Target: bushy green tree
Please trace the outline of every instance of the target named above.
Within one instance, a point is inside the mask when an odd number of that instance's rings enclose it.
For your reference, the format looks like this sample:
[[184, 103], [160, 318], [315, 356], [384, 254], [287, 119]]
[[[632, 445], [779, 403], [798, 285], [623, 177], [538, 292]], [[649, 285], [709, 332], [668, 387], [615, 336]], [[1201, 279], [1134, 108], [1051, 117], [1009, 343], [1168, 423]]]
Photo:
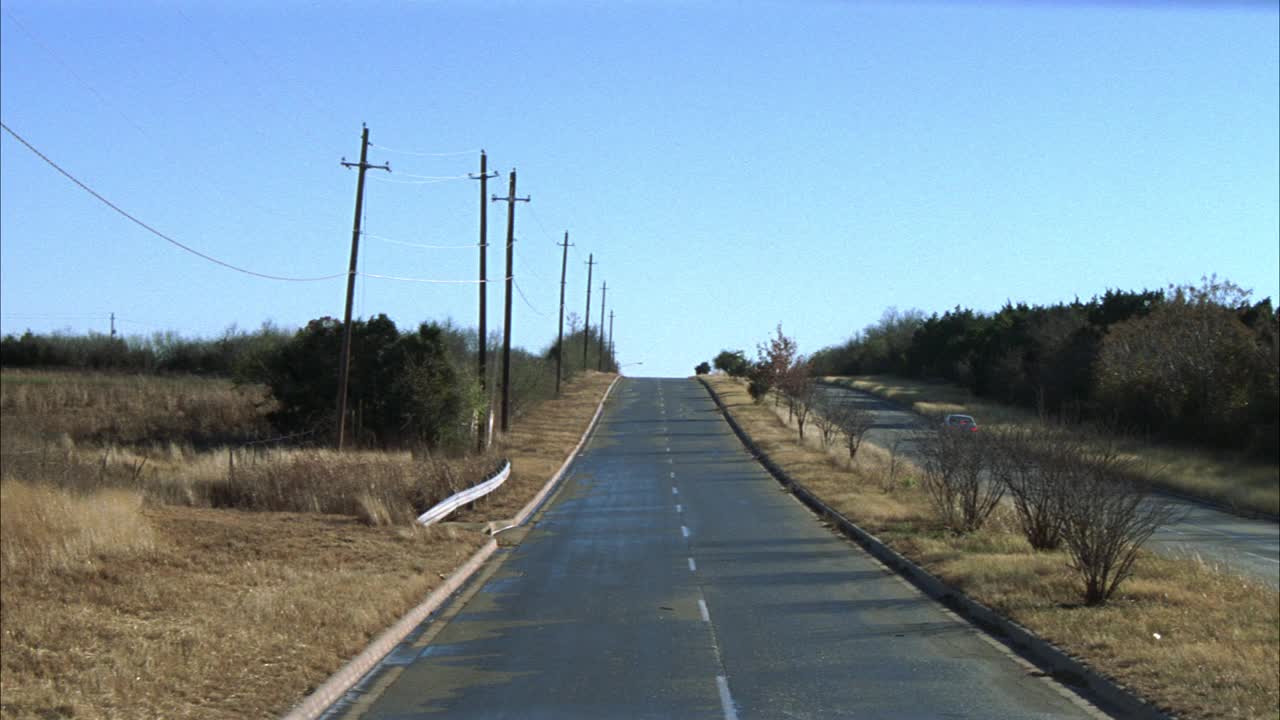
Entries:
[[733, 377], [745, 377], [750, 369], [750, 363], [742, 350], [731, 351], [726, 349], [721, 351], [712, 361], [715, 368]]

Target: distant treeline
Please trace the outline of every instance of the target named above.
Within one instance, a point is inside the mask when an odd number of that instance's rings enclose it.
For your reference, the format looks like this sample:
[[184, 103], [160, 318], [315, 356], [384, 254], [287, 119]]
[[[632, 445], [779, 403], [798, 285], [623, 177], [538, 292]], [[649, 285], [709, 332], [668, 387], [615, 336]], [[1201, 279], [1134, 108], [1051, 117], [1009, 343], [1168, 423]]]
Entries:
[[1039, 410], [1042, 414], [1101, 423], [1166, 439], [1220, 448], [1247, 450], [1274, 458], [1280, 455], [1280, 316], [1270, 299], [1250, 303], [1249, 293], [1226, 281], [1208, 278], [1199, 286], [1171, 287], [1163, 291], [1110, 291], [1089, 301], [1048, 305], [1007, 304], [994, 314], [958, 307], [940, 315], [888, 309], [881, 320], [840, 345], [825, 348], [811, 356], [813, 371], [821, 375], [894, 374], [912, 378], [940, 378], [965, 386], [980, 397]]
[[[251, 333], [232, 327], [216, 339], [188, 339], [171, 332], [127, 339], [101, 334], [75, 335], [65, 333], [9, 335], [0, 339], [0, 366], [11, 368], [46, 368], [138, 373], [178, 373], [228, 377], [239, 383], [261, 383], [269, 388], [278, 406], [269, 419], [279, 432], [328, 435], [335, 423], [338, 369], [344, 323], [325, 316], [294, 332], [266, 324]], [[478, 421], [487, 416], [501, 382], [501, 335], [493, 334], [486, 341], [486, 382], [479, 381], [477, 332], [447, 323], [424, 323], [411, 331], [401, 331], [388, 316], [380, 314], [366, 320], [354, 320], [348, 400], [355, 439], [366, 446], [466, 447]], [[555, 342], [539, 354], [512, 347], [510, 381], [511, 408], [514, 416], [555, 393]], [[583, 369], [583, 341], [587, 340], [587, 367], [616, 371], [616, 363], [607, 347], [602, 358], [598, 332], [586, 336], [573, 325], [565, 341], [564, 379]]]
[[5, 335], [0, 341], [0, 366], [12, 368], [56, 368], [143, 373], [178, 373], [231, 377], [237, 373], [237, 365], [258, 354], [277, 349], [290, 339], [294, 333], [267, 323], [255, 331], [245, 331], [232, 326], [219, 337], [210, 339], [186, 338], [174, 332], [162, 332], [147, 336], [122, 337], [93, 332], [83, 335], [60, 332], [37, 334], [28, 331], [20, 335]]

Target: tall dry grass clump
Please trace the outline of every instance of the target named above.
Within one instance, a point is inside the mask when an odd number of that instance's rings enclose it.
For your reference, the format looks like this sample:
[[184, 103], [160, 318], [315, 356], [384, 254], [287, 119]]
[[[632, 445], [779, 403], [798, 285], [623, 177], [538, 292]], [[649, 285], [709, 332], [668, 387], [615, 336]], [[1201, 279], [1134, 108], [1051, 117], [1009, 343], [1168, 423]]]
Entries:
[[165, 377], [117, 374], [6, 370], [0, 376], [0, 414], [5, 424], [18, 426], [22, 433], [36, 437], [67, 436], [78, 442], [86, 441], [133, 444], [176, 441], [206, 444], [266, 435], [271, 431], [265, 415], [274, 407], [266, 389], [260, 386], [238, 386], [226, 379], [185, 376]]
[[86, 494], [52, 486], [5, 480], [0, 482], [0, 568], [6, 581], [17, 576], [40, 576], [53, 571], [91, 568], [103, 556], [135, 554], [153, 549], [155, 541], [150, 527], [141, 514], [142, 493], [123, 489], [108, 489]]
[[195, 493], [205, 498], [211, 507], [263, 511], [310, 512], [353, 516], [370, 525], [411, 524], [420, 513], [457, 492], [490, 478], [501, 466], [501, 459], [493, 455], [447, 458], [423, 454], [415, 458], [408, 453], [360, 452], [339, 453], [331, 450], [274, 451], [259, 460], [241, 452], [240, 465], [235, 464], [235, 455], [229, 456], [225, 471], [220, 477], [202, 480]]

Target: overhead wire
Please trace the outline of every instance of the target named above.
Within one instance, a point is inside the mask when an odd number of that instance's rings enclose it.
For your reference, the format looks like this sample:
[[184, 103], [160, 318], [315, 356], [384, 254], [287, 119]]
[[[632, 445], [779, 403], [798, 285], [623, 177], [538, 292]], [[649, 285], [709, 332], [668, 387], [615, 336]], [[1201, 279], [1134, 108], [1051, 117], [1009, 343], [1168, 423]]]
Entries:
[[424, 152], [399, 149], [392, 148], [370, 142], [368, 146], [388, 152], [421, 157], [450, 157], [474, 154], [482, 152], [480, 148], [470, 150], [451, 152]]
[[470, 175], [466, 174], [446, 176], [419, 175], [400, 171], [396, 171], [396, 176], [406, 177], [424, 180], [441, 181], [460, 179], [470, 179]]
[[25, 25], [12, 14], [8, 8], [3, 8], [4, 15], [19, 28], [19, 30], [40, 48], [52, 59], [57, 63], [105, 106], [110, 108], [144, 137], [151, 138], [144, 129], [117, 106], [107, 100], [105, 96], [79, 74], [63, 59], [29, 30]]
[[398, 240], [383, 236], [363, 232], [360, 234], [364, 237], [402, 246], [424, 249], [442, 250], [463, 249], [476, 249], [478, 244], [474, 243], [463, 245], [437, 245], [416, 243]]
[[183, 250], [208, 261], [240, 273], [265, 279], [292, 282], [313, 282], [329, 280], [348, 276], [346, 272], [323, 276], [302, 278], [266, 274], [242, 268], [206, 254], [180, 242], [154, 228], [115, 204], [67, 171], [37, 149], [21, 136], [1, 121], [0, 126], [42, 160], [79, 187], [116, 212], [150, 233]]
[[519, 283], [513, 280], [513, 282], [518, 294], [524, 302], [533, 312], [541, 317], [546, 318], [546, 314], [539, 310], [530, 302], [520, 286]]
[[429, 185], [438, 184], [461, 178], [452, 177], [432, 179], [408, 180], [403, 180], [375, 175], [369, 177], [378, 183], [408, 185]]
[[479, 284], [493, 282], [489, 280], [457, 280], [435, 279], [414, 278], [394, 276], [361, 272], [356, 273], [363, 277], [393, 281], [422, 283], [437, 284]]

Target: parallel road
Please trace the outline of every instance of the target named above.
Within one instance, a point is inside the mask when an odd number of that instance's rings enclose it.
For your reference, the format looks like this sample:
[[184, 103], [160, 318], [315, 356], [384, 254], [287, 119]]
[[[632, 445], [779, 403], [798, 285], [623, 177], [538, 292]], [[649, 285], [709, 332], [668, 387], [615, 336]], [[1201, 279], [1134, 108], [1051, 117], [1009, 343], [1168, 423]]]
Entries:
[[378, 718], [727, 718], [1102, 718], [1100, 711], [1011, 655], [1004, 647], [961, 621], [827, 529], [785, 492], [745, 453], [702, 388], [690, 380], [623, 379], [607, 405], [601, 424], [559, 491], [519, 545], [499, 552], [471, 587], [439, 617], [423, 625], [327, 716]]
[[[1148, 544], [1155, 551], [1174, 556], [1198, 556], [1208, 562], [1240, 574], [1257, 578], [1275, 587], [1280, 587], [1280, 522], [1245, 518], [1210, 507], [1174, 497], [1163, 498], [1179, 509], [1179, 520], [1159, 529]], [[904, 440], [899, 450], [914, 460], [919, 460], [917, 449], [905, 439], [915, 430], [927, 426], [930, 421], [898, 404], [859, 390], [823, 384], [819, 386], [821, 391], [846, 402], [855, 403], [873, 414], [876, 424], [866, 437], [868, 441], [888, 449], [898, 440]]]

